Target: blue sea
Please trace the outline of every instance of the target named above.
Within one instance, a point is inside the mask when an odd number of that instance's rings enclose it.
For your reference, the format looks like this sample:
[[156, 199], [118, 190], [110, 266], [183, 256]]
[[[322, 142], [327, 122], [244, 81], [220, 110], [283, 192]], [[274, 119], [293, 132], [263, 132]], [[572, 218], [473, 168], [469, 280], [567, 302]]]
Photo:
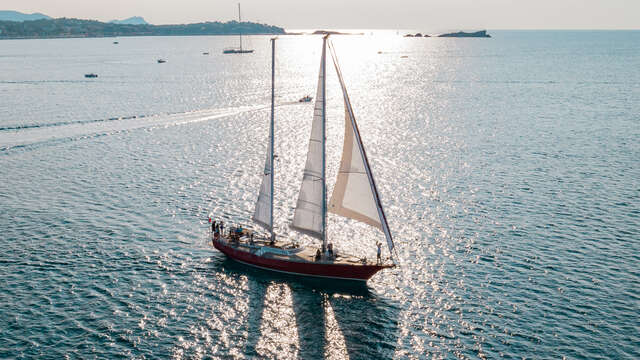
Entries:
[[[640, 359], [640, 31], [490, 31], [491, 39], [405, 38], [394, 31], [332, 37], [397, 248], [398, 267], [378, 273], [364, 286], [341, 286], [332, 282], [306, 281], [246, 268], [227, 259], [210, 245], [208, 216], [250, 227], [266, 150], [270, 97], [270, 37], [248, 36], [243, 44], [256, 50], [252, 55], [222, 55], [222, 49], [235, 44], [236, 37], [139, 37], [0, 41], [0, 358], [77, 359], [107, 358], [236, 359], [478, 359]], [[319, 244], [289, 229], [302, 176], [314, 105], [296, 103], [303, 95], [315, 95], [321, 48], [319, 36], [281, 36], [276, 42], [276, 230], [279, 237], [315, 247]], [[383, 235], [370, 227], [330, 215], [328, 233], [338, 251], [372, 259]], [[328, 173], [330, 194], [339, 165], [344, 127], [343, 99], [333, 68], [328, 71]]]

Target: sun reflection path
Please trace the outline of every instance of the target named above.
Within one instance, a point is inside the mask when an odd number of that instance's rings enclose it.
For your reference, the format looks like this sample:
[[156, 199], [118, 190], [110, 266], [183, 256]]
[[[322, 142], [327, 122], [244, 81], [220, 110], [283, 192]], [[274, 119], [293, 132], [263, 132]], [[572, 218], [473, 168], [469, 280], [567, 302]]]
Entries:
[[293, 308], [291, 292], [290, 288], [285, 284], [273, 284], [268, 287], [265, 296], [264, 303], [264, 307], [260, 329], [260, 337], [256, 347], [256, 351], [261, 358], [296, 359], [299, 351], [298, 336], [296, 320]]
[[326, 297], [323, 302], [325, 317], [325, 344], [324, 359], [349, 359], [345, 339], [337, 321], [332, 306]]

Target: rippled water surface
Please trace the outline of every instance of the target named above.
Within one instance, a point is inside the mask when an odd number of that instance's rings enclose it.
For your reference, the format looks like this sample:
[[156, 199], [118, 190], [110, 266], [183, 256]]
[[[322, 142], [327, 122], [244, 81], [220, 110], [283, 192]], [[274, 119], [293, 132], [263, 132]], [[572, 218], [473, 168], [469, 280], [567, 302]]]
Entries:
[[[495, 32], [492, 39], [406, 39], [389, 32], [333, 39], [395, 239], [401, 267], [379, 273], [364, 288], [343, 288], [324, 283], [310, 283], [244, 268], [227, 260], [210, 246], [207, 218], [210, 213], [229, 222], [249, 225], [264, 160], [268, 122], [270, 61], [268, 37], [250, 37], [254, 55], [222, 55], [221, 50], [235, 40], [227, 37], [121, 38], [116, 46], [111, 38], [0, 41], [0, 357], [15, 358], [392, 358], [639, 358], [640, 345], [640, 32], [545, 32]], [[302, 95], [314, 94], [320, 53], [320, 37], [284, 37], [277, 40], [277, 172], [276, 219], [279, 236], [314, 244], [289, 230], [308, 142], [313, 105], [294, 103]], [[379, 234], [365, 226], [330, 216], [330, 235], [339, 250], [373, 258]], [[341, 94], [332, 69], [328, 81], [328, 173], [334, 178], [339, 160], [343, 127]], [[100, 75], [96, 80], [83, 78], [89, 71]]]

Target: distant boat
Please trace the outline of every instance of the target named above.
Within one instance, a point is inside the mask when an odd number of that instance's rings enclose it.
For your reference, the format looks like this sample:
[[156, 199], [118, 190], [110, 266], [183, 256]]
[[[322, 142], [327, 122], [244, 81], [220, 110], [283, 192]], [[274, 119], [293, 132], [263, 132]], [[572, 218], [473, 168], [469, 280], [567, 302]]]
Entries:
[[241, 22], [241, 17], [240, 4], [238, 4], [238, 22], [240, 27], [239, 34], [239, 48], [228, 48], [223, 50], [223, 54], [237, 54], [248, 53], [252, 53], [255, 51], [251, 49], [243, 49], [242, 47], [242, 43]]
[[[328, 45], [342, 90], [345, 109], [345, 130], [342, 159], [331, 199], [327, 202], [327, 192], [325, 167], [326, 139], [326, 91], [325, 86], [327, 35], [323, 40], [322, 55], [307, 158], [296, 208], [290, 228], [300, 233], [308, 235], [322, 242], [322, 246], [300, 247], [296, 242], [288, 243], [276, 240], [274, 224], [274, 135], [274, 111], [275, 39], [272, 39], [271, 113], [265, 166], [259, 173], [262, 179], [253, 217], [253, 222], [269, 232], [269, 236], [255, 236], [255, 231], [236, 226], [229, 226], [226, 234], [217, 226], [213, 226], [213, 246], [230, 258], [241, 263], [263, 269], [301, 276], [327, 278], [338, 280], [366, 281], [379, 271], [396, 266], [393, 256], [394, 245], [383, 208], [346, 89], [335, 52], [332, 45]], [[327, 235], [327, 212], [365, 223], [381, 231], [386, 238], [389, 251], [389, 262], [381, 257], [381, 242], [377, 242], [377, 259], [337, 252]]]
[[90, 74], [85, 74], [84, 77], [87, 78], [97, 78], [98, 76], [97, 74], [93, 73], [88, 73]]
[[158, 63], [166, 63], [166, 60], [162, 59], [158, 59], [157, 62]]
[[298, 102], [311, 102], [313, 98], [309, 95], [307, 95], [298, 100]]
[[209, 52], [203, 52], [202, 55], [209, 55]]
[[118, 41], [114, 41], [113, 44], [119, 44], [119, 42]]

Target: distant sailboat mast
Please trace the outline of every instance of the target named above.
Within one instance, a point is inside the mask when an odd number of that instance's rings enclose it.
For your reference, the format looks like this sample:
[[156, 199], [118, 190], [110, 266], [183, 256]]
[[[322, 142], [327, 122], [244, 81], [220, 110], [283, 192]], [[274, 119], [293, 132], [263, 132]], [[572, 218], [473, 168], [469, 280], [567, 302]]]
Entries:
[[243, 49], [242, 42], [242, 25], [241, 10], [241, 6], [239, 2], [238, 4], [238, 21], [237, 28], [238, 26], [239, 44], [239, 48], [227, 48], [223, 50], [224, 55], [225, 54], [236, 54], [253, 53], [254, 50], [250, 49], [247, 50]]

